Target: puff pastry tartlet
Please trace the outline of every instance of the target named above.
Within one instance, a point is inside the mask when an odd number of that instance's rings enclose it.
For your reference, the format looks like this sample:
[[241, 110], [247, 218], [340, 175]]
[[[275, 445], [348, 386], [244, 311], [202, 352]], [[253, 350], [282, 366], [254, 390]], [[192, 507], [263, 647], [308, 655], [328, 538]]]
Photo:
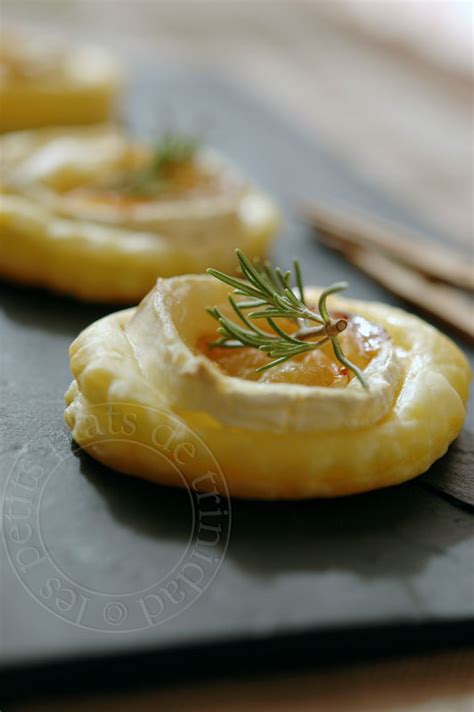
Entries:
[[142, 298], [154, 285], [156, 278], [203, 271], [211, 263], [222, 269], [231, 269], [235, 263], [234, 248], [241, 247], [251, 256], [264, 255], [278, 224], [278, 214], [273, 202], [243, 179], [217, 153], [192, 145], [191, 140], [166, 135], [157, 148], [133, 140], [116, 127], [102, 125], [75, 129], [54, 128], [14, 133], [0, 137], [0, 154], [5, 182], [0, 211], [0, 274], [23, 283], [46, 287], [87, 300], [133, 303]]
[[[338, 346], [352, 362], [353, 373], [336, 359], [329, 343], [266, 367], [271, 356], [255, 348], [216, 346], [216, 312], [205, 308], [219, 304], [220, 324], [233, 309], [226, 305], [231, 287], [207, 275], [161, 279], [137, 308], [118, 312], [90, 325], [72, 344], [70, 354], [74, 379], [66, 395], [66, 421], [77, 443], [96, 459], [120, 471], [164, 484], [180, 484], [171, 465], [157, 464], [149, 433], [177, 420], [203, 440], [221, 467], [231, 496], [262, 499], [328, 497], [351, 494], [399, 483], [422, 473], [444, 453], [463, 425], [470, 374], [466, 359], [452, 341], [419, 318], [394, 307], [330, 296], [330, 325], [343, 324]], [[123, 417], [135, 409], [136, 428], [130, 438], [118, 442], [108, 436], [107, 419], [111, 410]], [[189, 458], [180, 471], [190, 485], [203, 463]], [[306, 304], [317, 304], [322, 292], [316, 288], [304, 289]], [[279, 320], [278, 330], [295, 334], [288, 320]], [[90, 419], [92, 412], [97, 423], [91, 432]]]
[[106, 52], [98, 48], [85, 46], [77, 47], [68, 47], [48, 37], [16, 33], [10, 30], [2, 32], [0, 54], [0, 131], [11, 131], [50, 125], [84, 124], [104, 121], [110, 115], [121, 81], [121, 72], [115, 60]]

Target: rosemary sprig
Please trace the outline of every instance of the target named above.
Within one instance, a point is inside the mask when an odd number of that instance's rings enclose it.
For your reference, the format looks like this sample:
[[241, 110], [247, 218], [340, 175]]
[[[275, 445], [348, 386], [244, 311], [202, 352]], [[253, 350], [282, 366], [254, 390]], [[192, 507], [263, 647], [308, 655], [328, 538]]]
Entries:
[[159, 191], [167, 188], [169, 184], [167, 175], [172, 167], [190, 162], [194, 157], [201, 140], [196, 136], [186, 135], [167, 131], [155, 144], [151, 158], [141, 169], [131, 172], [125, 179], [121, 187], [124, 191], [136, 194], [139, 193], [144, 194]]
[[[293, 287], [293, 276], [290, 270], [284, 272], [278, 267], [274, 267], [268, 262], [252, 264], [242, 251], [237, 248], [236, 253], [243, 279], [238, 278], [212, 268], [207, 270], [212, 276], [233, 288], [233, 295], [245, 298], [239, 301], [229, 294], [229, 302], [240, 323], [227, 318], [217, 307], [208, 308], [208, 312], [219, 324], [217, 331], [221, 337], [209, 345], [213, 347], [238, 348], [249, 346], [265, 352], [272, 360], [255, 370], [259, 373], [296, 356], [318, 348], [330, 341], [336, 357], [345, 367], [351, 370], [365, 389], [369, 388], [360, 369], [345, 356], [337, 337], [347, 326], [347, 319], [331, 319], [326, 303], [329, 296], [346, 288], [346, 283], [335, 283], [321, 293], [317, 312], [306, 304], [300, 265], [296, 259], [293, 263], [296, 293]], [[275, 318], [294, 319], [299, 327], [293, 334], [286, 333], [276, 322]], [[264, 318], [271, 328], [271, 332], [264, 331], [255, 322]]]
[[179, 164], [188, 162], [192, 160], [201, 140], [196, 135], [185, 135], [168, 131], [163, 134], [161, 139], [155, 144], [152, 162], [152, 168], [157, 175], [165, 168], [173, 164]]

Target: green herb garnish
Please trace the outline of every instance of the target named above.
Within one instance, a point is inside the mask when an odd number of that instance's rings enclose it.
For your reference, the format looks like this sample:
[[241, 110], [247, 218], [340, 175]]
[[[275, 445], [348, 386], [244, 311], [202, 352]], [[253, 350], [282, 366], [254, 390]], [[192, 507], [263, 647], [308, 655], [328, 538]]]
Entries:
[[136, 194], [148, 194], [163, 191], [170, 186], [169, 173], [175, 167], [192, 161], [200, 144], [200, 139], [196, 136], [192, 136], [166, 131], [155, 145], [152, 156], [143, 167], [127, 175], [120, 189], [124, 191]]
[[[317, 311], [307, 306], [299, 261], [293, 263], [296, 291], [292, 287], [293, 277], [291, 270], [284, 272], [278, 267], [274, 268], [269, 262], [252, 262], [238, 248], [236, 252], [243, 278], [237, 278], [212, 268], [207, 270], [209, 274], [233, 288], [233, 295], [247, 298], [237, 302], [231, 294], [228, 299], [240, 323], [225, 317], [217, 307], [208, 308], [208, 313], [218, 321], [220, 338], [209, 347], [241, 348], [247, 345], [265, 352], [272, 360], [267, 364], [256, 369], [257, 373], [269, 369], [296, 356], [319, 348], [330, 341], [336, 357], [345, 367], [351, 370], [365, 389], [369, 387], [360, 369], [345, 356], [337, 336], [348, 326], [345, 318], [332, 319], [326, 305], [328, 296], [344, 289], [349, 285], [342, 282], [331, 285], [320, 294]], [[294, 319], [300, 328], [292, 334], [287, 333], [275, 322], [276, 318]], [[264, 318], [271, 327], [272, 332], [263, 331], [255, 322]], [[318, 340], [307, 341], [314, 338]]]

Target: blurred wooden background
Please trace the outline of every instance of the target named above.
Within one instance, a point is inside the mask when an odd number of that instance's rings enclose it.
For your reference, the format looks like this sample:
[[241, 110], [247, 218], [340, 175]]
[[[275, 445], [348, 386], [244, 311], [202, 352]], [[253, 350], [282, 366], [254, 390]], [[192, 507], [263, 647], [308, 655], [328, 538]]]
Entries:
[[466, 0], [133, 0], [2, 0], [4, 18], [58, 30], [66, 35], [98, 41], [117, 49], [125, 61], [158, 61], [162, 58], [206, 67], [246, 86], [307, 133], [315, 135], [365, 179], [379, 186], [429, 227], [465, 245], [471, 244], [473, 220], [472, 199], [474, 155], [472, 137], [473, 115], [473, 3]]

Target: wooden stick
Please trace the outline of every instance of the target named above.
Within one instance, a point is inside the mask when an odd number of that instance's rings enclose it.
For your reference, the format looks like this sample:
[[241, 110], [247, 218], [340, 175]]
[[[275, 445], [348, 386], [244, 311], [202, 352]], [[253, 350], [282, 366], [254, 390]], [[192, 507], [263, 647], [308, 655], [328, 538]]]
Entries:
[[363, 248], [354, 247], [342, 250], [349, 261], [388, 290], [452, 328], [470, 342], [474, 342], [474, 313], [471, 299], [449, 286], [434, 283], [413, 270], [398, 264], [380, 253], [370, 252]]
[[416, 232], [392, 223], [343, 209], [311, 204], [301, 209], [305, 220], [325, 236], [325, 240], [333, 238], [342, 243], [378, 249], [433, 279], [449, 283], [469, 291], [474, 291], [474, 266], [471, 260], [436, 244]]

